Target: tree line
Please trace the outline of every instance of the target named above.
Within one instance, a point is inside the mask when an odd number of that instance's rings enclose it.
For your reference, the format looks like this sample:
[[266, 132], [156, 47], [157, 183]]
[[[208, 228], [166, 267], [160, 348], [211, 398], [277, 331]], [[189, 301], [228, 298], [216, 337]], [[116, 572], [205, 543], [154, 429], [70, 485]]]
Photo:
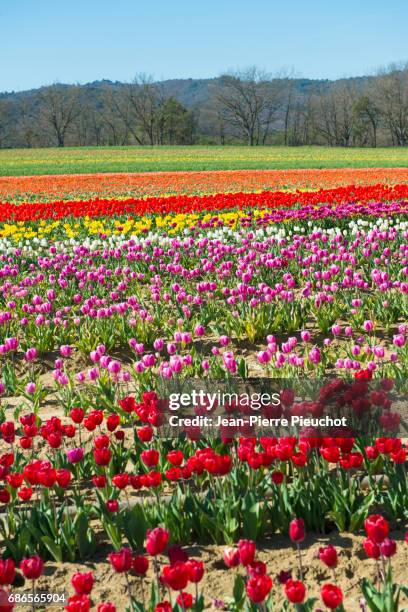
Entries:
[[293, 146], [306, 145], [323, 145], [348, 147], [408, 146], [408, 66], [393, 65], [371, 77], [333, 81], [309, 81], [282, 75], [273, 77], [255, 67], [246, 70], [229, 73], [201, 84], [202, 94], [199, 100], [182, 103], [176, 93], [145, 75], [138, 75], [131, 84], [103, 82], [96, 86], [55, 84], [32, 91], [0, 95], [0, 147], [89, 146], [227, 144], [267, 145], [273, 144]]

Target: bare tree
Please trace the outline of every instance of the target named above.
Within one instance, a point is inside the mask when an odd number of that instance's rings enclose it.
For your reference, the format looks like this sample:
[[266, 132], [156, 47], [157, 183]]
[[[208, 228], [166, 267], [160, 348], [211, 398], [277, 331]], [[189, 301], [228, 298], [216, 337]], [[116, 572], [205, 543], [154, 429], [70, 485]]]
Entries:
[[5, 146], [8, 138], [11, 132], [12, 128], [11, 110], [12, 106], [8, 100], [4, 100], [0, 99], [0, 147]]
[[355, 129], [356, 135], [359, 139], [362, 145], [370, 144], [374, 149], [377, 145], [377, 132], [380, 120], [380, 109], [373, 95], [368, 87], [365, 92], [356, 101], [353, 109], [356, 121]]
[[329, 145], [349, 147], [352, 143], [352, 140], [355, 117], [353, 109], [356, 98], [356, 93], [354, 89], [351, 85], [341, 83], [335, 85], [328, 91], [321, 93], [320, 98], [319, 120], [318, 125], [319, 130]]
[[34, 146], [38, 143], [36, 127], [36, 112], [31, 100], [24, 97], [18, 101], [16, 110], [18, 138], [19, 136], [23, 144], [29, 148]]
[[55, 84], [42, 89], [39, 95], [39, 113], [40, 119], [45, 129], [57, 143], [58, 147], [64, 147], [67, 134], [72, 127], [76, 119], [81, 112], [81, 108], [79, 98], [79, 88], [75, 86], [67, 86]]
[[272, 125], [281, 106], [282, 100], [282, 92], [277, 80], [275, 84], [268, 75], [255, 67], [222, 76], [216, 92], [216, 98], [222, 115], [226, 123], [230, 124], [246, 141], [248, 145], [262, 144], [266, 142]]
[[116, 146], [128, 144], [129, 134], [129, 110], [127, 101], [120, 91], [115, 91], [109, 86], [102, 88], [99, 94], [96, 105], [96, 112], [99, 116], [104, 126], [107, 133], [107, 144]]
[[157, 142], [158, 134], [158, 126], [160, 109], [164, 98], [159, 85], [155, 83], [152, 77], [144, 74], [139, 74], [127, 88], [126, 92], [129, 108], [129, 115], [132, 133], [139, 144], [144, 144], [147, 139], [148, 144], [153, 145]]
[[388, 70], [380, 74], [377, 83], [378, 103], [384, 121], [390, 133], [393, 145], [404, 146], [408, 145], [408, 66], [401, 66], [391, 65]]

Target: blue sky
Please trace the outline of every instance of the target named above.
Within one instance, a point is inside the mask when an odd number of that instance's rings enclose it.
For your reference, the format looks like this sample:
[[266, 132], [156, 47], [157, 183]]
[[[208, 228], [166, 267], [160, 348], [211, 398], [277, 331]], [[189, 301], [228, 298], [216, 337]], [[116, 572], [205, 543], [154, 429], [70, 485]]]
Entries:
[[408, 60], [408, 2], [404, 0], [281, 0], [208, 0], [204, 2], [196, 0], [0, 0], [0, 91], [20, 90], [54, 82], [86, 82], [104, 78], [115, 80], [131, 80], [137, 72], [146, 72], [157, 78], [212, 77], [230, 69], [255, 65], [273, 73], [283, 69], [292, 69], [300, 76], [314, 78], [335, 78], [369, 73], [393, 61]]

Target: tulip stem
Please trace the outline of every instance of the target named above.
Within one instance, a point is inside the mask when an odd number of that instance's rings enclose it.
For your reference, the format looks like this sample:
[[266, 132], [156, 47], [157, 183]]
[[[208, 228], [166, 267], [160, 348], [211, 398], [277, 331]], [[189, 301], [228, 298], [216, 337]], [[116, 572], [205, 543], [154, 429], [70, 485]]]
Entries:
[[154, 556], [154, 561], [153, 561], [155, 577], [156, 579], [158, 596], [160, 597], [160, 585], [159, 574], [157, 558], [158, 557]]
[[143, 578], [142, 576], [140, 577], [141, 591], [142, 597], [143, 609], [145, 609], [145, 601], [144, 584]]
[[180, 596], [182, 612], [186, 612], [184, 602], [183, 593], [180, 589]]
[[381, 559], [383, 574], [383, 580], [384, 586], [385, 586], [387, 574], [386, 569], [385, 559], [383, 554], [381, 552]]
[[377, 579], [379, 584], [381, 584], [381, 572], [380, 565], [378, 561], [378, 559], [376, 559], [376, 563]]
[[33, 598], [32, 603], [32, 612], [35, 612], [35, 581], [33, 578], [32, 583], [32, 594]]
[[133, 608], [133, 600], [131, 594], [131, 589], [128, 574], [128, 572], [125, 572], [125, 576], [127, 588], [128, 596], [130, 605], [130, 609], [132, 612]]
[[299, 567], [300, 580], [303, 581], [303, 573], [302, 560], [301, 556], [300, 543], [298, 542], [296, 542], [297, 548], [297, 552]]

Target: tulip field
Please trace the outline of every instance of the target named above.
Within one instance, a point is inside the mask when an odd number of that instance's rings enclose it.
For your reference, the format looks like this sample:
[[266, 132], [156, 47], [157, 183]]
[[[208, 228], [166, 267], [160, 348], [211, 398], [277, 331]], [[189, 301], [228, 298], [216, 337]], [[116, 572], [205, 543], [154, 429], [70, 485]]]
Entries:
[[408, 168], [407, 147], [379, 147], [375, 148], [306, 146], [297, 147], [287, 146], [208, 146], [204, 145], [168, 146], [116, 146], [4, 149], [0, 149], [0, 177], [20, 176], [97, 173], [123, 173], [167, 171], [196, 171], [261, 170], [278, 169], [284, 171], [291, 168], [314, 169], [330, 168], [359, 169], [373, 168], [402, 169]]
[[[194, 610], [395, 612], [408, 609], [408, 168], [274, 169], [227, 169], [213, 171], [122, 173], [109, 174], [32, 172], [39, 176], [1, 176], [0, 186], [0, 612], [56, 609], [71, 612], [162, 612]], [[162, 387], [174, 383], [180, 390], [187, 381], [220, 381], [228, 385], [256, 380], [280, 379], [279, 407], [265, 406], [265, 414], [318, 418], [331, 407], [367, 427], [365, 435], [319, 434], [313, 423], [296, 434], [258, 436], [246, 418], [243, 426], [224, 425], [215, 437], [207, 437], [200, 425], [186, 424], [177, 437], [165, 434]], [[299, 397], [297, 381], [307, 381], [310, 391], [307, 401]], [[370, 428], [375, 418], [380, 430]]]

